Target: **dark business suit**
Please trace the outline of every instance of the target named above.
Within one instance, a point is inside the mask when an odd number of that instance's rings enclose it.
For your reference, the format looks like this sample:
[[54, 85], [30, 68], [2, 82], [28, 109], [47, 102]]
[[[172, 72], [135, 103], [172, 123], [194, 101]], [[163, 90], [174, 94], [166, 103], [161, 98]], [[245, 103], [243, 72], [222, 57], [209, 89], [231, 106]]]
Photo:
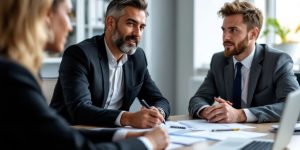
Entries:
[[170, 107], [168, 101], [164, 98], [152, 79], [149, 74], [147, 67], [147, 63], [145, 55], [142, 49], [139, 47], [133, 55], [128, 55], [128, 61], [123, 65], [124, 81], [124, 97], [122, 98], [123, 104], [119, 110], [105, 109], [104, 108], [108, 96], [109, 86], [109, 68], [107, 55], [104, 40], [104, 35], [93, 37], [82, 42], [68, 47], [64, 53], [59, 72], [59, 76], [50, 106], [54, 108], [72, 124], [77, 124], [100, 125], [111, 126], [115, 124], [115, 120], [122, 110], [128, 111], [136, 97], [140, 99], [145, 99], [149, 105], [163, 108], [167, 118], [170, 112]]
[[145, 147], [141, 141], [136, 139], [131, 139], [126, 142], [122, 141], [113, 143], [103, 143], [111, 141], [112, 137], [116, 130], [105, 130], [100, 131], [82, 130], [79, 132], [68, 125], [66, 121], [48, 106], [45, 98], [38, 83], [32, 75], [23, 67], [9, 60], [0, 57], [0, 101], [1, 99], [0, 111], [1, 125], [0, 123], [1, 142], [0, 147], [8, 149], [34, 149], [53, 150], [57, 149], [74, 150], [103, 149], [126, 149], [130, 150], [135, 149], [145, 149]]
[[[246, 106], [249, 110], [252, 113], [256, 116], [259, 122], [272, 122], [279, 121], [284, 106], [284, 102], [288, 94], [289, 93], [299, 88], [296, 78], [293, 71], [293, 63], [291, 57], [287, 54], [277, 50], [275, 50], [263, 44], [256, 44], [256, 49], [250, 70], [248, 87], [247, 102]], [[204, 105], [213, 105], [213, 97], [220, 97], [227, 100], [232, 101], [233, 95], [234, 67], [232, 57], [228, 58], [224, 57], [224, 52], [220, 52], [213, 55], [211, 62], [210, 69], [203, 83], [194, 96], [190, 99], [189, 108], [189, 113], [195, 118], [197, 118], [197, 111]]]

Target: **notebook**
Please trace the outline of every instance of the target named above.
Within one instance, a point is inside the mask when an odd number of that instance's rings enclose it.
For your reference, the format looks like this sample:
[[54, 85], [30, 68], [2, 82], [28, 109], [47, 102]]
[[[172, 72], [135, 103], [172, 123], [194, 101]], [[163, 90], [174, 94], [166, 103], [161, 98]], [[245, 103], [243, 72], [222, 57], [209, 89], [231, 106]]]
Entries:
[[300, 112], [300, 90], [295, 91], [288, 94], [284, 110], [283, 109], [283, 114], [280, 120], [280, 121], [277, 134], [274, 141], [273, 140], [257, 139], [228, 139], [218, 142], [208, 149], [210, 150], [221, 150], [219, 149], [226, 150], [254, 150], [258, 149], [271, 150], [281, 150], [285, 148], [288, 144], [293, 134], [295, 125], [299, 116]]

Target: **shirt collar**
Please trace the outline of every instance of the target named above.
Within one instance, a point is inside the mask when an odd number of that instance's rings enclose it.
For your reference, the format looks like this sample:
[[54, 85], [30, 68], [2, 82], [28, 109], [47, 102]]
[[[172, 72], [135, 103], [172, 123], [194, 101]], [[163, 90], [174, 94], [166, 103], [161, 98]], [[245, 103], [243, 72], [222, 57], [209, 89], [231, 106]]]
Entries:
[[108, 46], [106, 40], [104, 39], [105, 46], [108, 60], [109, 64], [114, 65], [116, 65], [121, 66], [127, 62], [128, 58], [127, 54], [123, 54], [122, 57], [118, 63], [117, 60], [112, 54], [111, 51]]
[[[250, 69], [254, 56], [256, 46], [255, 45], [251, 53], [249, 54], [251, 55], [249, 55], [243, 60], [241, 62], [245, 68]], [[233, 59], [234, 65], [234, 67], [237, 62], [239, 62], [234, 58], [236, 57], [232, 57]]]

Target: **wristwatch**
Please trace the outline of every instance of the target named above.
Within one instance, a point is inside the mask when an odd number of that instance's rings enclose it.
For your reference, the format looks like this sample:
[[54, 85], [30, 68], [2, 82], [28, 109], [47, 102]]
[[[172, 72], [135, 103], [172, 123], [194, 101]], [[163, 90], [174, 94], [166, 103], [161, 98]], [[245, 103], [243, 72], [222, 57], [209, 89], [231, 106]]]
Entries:
[[165, 118], [165, 114], [164, 110], [160, 107], [157, 107], [158, 110], [161, 115]]

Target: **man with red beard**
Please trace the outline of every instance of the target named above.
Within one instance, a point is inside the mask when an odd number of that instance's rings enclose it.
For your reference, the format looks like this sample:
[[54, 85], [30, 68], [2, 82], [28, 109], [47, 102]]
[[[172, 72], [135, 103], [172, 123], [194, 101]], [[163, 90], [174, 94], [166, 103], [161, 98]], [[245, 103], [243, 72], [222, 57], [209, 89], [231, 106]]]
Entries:
[[293, 62], [290, 56], [282, 51], [271, 48], [264, 44], [257, 44], [256, 41], [259, 36], [263, 22], [262, 12], [249, 2], [243, 1], [234, 1], [229, 3], [225, 3], [218, 13], [223, 19], [223, 23], [222, 27], [224, 52], [220, 52], [213, 55], [207, 76], [195, 95], [190, 99], [189, 108], [189, 113], [195, 118], [200, 118], [208, 120], [210, 122], [230, 123], [231, 122], [278, 122], [283, 109], [285, 99], [289, 93], [300, 88], [293, 71]]
[[[64, 53], [60, 67], [59, 76], [50, 105], [55, 109], [72, 124], [76, 124], [100, 126], [130, 126], [138, 128], [150, 128], [158, 126], [168, 118], [170, 111], [170, 106], [168, 100], [164, 98], [152, 79], [147, 68], [147, 63], [144, 51], [138, 47], [140, 41], [146, 24], [146, 19], [148, 15], [147, 8], [147, 2], [144, 0], [112, 0], [107, 8], [105, 23], [105, 31], [103, 35], [93, 37], [77, 44], [68, 47]], [[150, 109], [142, 107], [141, 111], [133, 112], [128, 111], [136, 97], [140, 100], [144, 99], [151, 107]]]

